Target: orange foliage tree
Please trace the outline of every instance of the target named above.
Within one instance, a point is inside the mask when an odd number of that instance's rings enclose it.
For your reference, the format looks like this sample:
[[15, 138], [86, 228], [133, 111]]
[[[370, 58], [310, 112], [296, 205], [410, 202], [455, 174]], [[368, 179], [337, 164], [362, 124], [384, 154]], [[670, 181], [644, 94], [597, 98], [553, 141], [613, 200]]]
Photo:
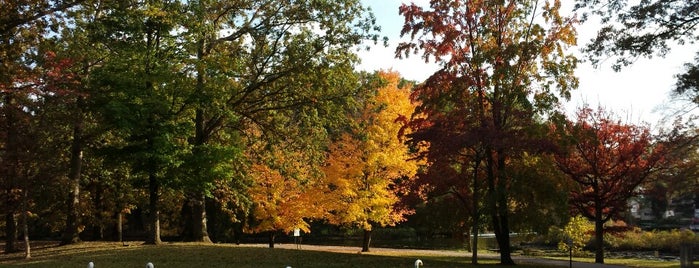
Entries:
[[604, 263], [603, 241], [604, 223], [618, 216], [627, 206], [627, 200], [638, 193], [640, 185], [646, 181], [649, 177], [663, 165], [665, 151], [662, 146], [654, 143], [652, 135], [647, 127], [623, 123], [613, 118], [611, 114], [601, 108], [594, 110], [588, 107], [582, 107], [577, 114], [577, 121], [568, 123], [564, 128], [565, 136], [570, 137], [568, 150], [563, 150], [555, 156], [560, 170], [579, 185], [578, 189], [572, 192], [570, 202], [574, 209], [582, 215], [595, 222], [596, 263]]
[[413, 114], [414, 107], [409, 100], [410, 87], [399, 87], [400, 78], [398, 73], [381, 71], [377, 75], [383, 83], [365, 102], [361, 111], [354, 115], [355, 127], [349, 132], [343, 134], [329, 146], [329, 155], [324, 169], [326, 190], [329, 212], [327, 218], [330, 223], [342, 225], [356, 226], [365, 230], [362, 251], [369, 251], [372, 229], [377, 226], [391, 226], [404, 220], [404, 216], [412, 212], [400, 204], [401, 196], [405, 195], [405, 183], [413, 178], [420, 163], [412, 160], [411, 149], [399, 137], [401, 125], [396, 119]]
[[319, 167], [322, 163], [315, 153], [318, 149], [311, 149], [313, 145], [309, 144], [292, 144], [286, 141], [273, 142], [264, 140], [257, 134], [255, 140], [250, 146], [247, 154], [252, 163], [247, 173], [252, 182], [248, 189], [248, 193], [252, 203], [249, 220], [246, 225], [245, 231], [255, 233], [267, 233], [269, 237], [269, 247], [273, 249], [275, 236], [279, 231], [287, 233], [299, 228], [303, 232], [310, 232], [309, 220], [322, 218], [325, 210], [322, 195], [322, 189], [318, 184], [320, 176]]

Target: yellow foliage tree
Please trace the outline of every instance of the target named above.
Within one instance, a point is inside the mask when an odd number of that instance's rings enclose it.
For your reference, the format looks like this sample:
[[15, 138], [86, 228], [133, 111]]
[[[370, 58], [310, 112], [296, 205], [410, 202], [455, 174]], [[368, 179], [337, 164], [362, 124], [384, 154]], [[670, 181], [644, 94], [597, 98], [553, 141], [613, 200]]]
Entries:
[[327, 219], [332, 224], [355, 226], [364, 229], [364, 239], [362, 251], [368, 251], [371, 238], [371, 231], [374, 226], [391, 226], [403, 220], [411, 211], [400, 206], [400, 198], [404, 193], [404, 184], [414, 177], [419, 164], [412, 160], [411, 150], [399, 137], [399, 132], [402, 126], [397, 120], [401, 116], [410, 116], [415, 110], [409, 99], [410, 91], [409, 86], [399, 87], [400, 77], [398, 73], [381, 71], [376, 75], [382, 82], [380, 87], [375, 90], [374, 94], [366, 99], [362, 110], [353, 117], [356, 127], [349, 133], [344, 134], [329, 146], [329, 155], [324, 168], [328, 214]]

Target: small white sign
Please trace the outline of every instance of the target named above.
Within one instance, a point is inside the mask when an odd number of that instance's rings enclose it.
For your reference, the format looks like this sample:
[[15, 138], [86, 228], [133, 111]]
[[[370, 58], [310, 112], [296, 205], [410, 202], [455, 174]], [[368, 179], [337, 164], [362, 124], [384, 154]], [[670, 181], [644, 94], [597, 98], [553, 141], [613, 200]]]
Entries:
[[301, 229], [298, 228], [294, 229], [294, 237], [300, 237], [300, 230]]

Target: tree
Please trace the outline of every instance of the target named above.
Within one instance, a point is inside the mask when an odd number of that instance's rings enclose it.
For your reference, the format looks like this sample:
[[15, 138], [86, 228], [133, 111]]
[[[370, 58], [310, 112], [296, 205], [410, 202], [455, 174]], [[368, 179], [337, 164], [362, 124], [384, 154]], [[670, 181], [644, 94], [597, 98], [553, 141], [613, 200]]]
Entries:
[[379, 226], [391, 226], [403, 220], [410, 211], [400, 205], [400, 197], [405, 194], [404, 184], [415, 176], [418, 165], [417, 161], [411, 161], [411, 149], [398, 137], [401, 125], [396, 119], [413, 113], [413, 107], [409, 101], [409, 87], [398, 88], [399, 74], [392, 72], [378, 72], [377, 76], [387, 83], [365, 98], [363, 106], [354, 116], [356, 127], [349, 132], [343, 134], [329, 146], [327, 163], [323, 170], [325, 174], [325, 184], [329, 210], [328, 221], [334, 224], [355, 226], [365, 230], [362, 251], [369, 251], [372, 228]]
[[[4, 59], [0, 67], [0, 91], [2, 95], [3, 116], [5, 120], [6, 134], [3, 141], [5, 152], [2, 157], [8, 166], [4, 169], [3, 180], [6, 192], [4, 199], [7, 206], [6, 215], [6, 252], [13, 252], [17, 230], [14, 215], [17, 209], [21, 210], [25, 240], [25, 257], [31, 257], [28, 236], [27, 217], [31, 196], [28, 192], [31, 179], [42, 177], [40, 173], [45, 171], [41, 160], [35, 156], [44, 156], [37, 145], [47, 140], [36, 140], [46, 127], [40, 123], [45, 119], [38, 119], [43, 101], [49, 94], [59, 95], [66, 89], [52, 83], [71, 80], [72, 76], [60, 77], [66, 67], [53, 62], [46, 49], [42, 47], [49, 35], [56, 32], [64, 22], [68, 9], [77, 5], [83, 1], [16, 1], [0, 2], [0, 8], [3, 12], [0, 16], [0, 58]], [[17, 203], [18, 199], [11, 196], [21, 195], [20, 209]], [[21, 185], [21, 189], [11, 189]], [[47, 178], [52, 176], [42, 176]]]
[[374, 23], [357, 0], [329, 1], [310, 1], [306, 0], [290, 1], [247, 1], [233, 3], [222, 1], [189, 1], [185, 10], [188, 19], [182, 36], [191, 59], [187, 64], [186, 75], [195, 79], [191, 101], [194, 112], [190, 119], [195, 126], [188, 140], [191, 147], [189, 157], [193, 162], [205, 164], [190, 167], [187, 190], [192, 213], [192, 223], [185, 226], [185, 233], [192, 235], [188, 240], [201, 241], [209, 240], [205, 224], [204, 198], [212, 191], [213, 182], [220, 179], [230, 179], [232, 172], [222, 175], [223, 168], [238, 160], [230, 157], [219, 158], [211, 156], [226, 156], [222, 151], [239, 150], [243, 146], [228, 138], [240, 133], [251, 124], [267, 133], [264, 137], [285, 136], [283, 125], [274, 114], [316, 107], [320, 113], [314, 115], [318, 119], [335, 116], [323, 113], [331, 111], [333, 106], [353, 89], [352, 64], [357, 61], [352, 48], [369, 38], [377, 38], [370, 33]]
[[[295, 155], [290, 155], [275, 161], [282, 165], [273, 169], [268, 166], [257, 164], [253, 165], [250, 173], [255, 179], [255, 183], [250, 189], [250, 195], [253, 202], [253, 207], [251, 212], [253, 220], [248, 227], [249, 231], [257, 233], [270, 233], [269, 248], [274, 247], [274, 235], [279, 231], [287, 233], [298, 229], [307, 233], [311, 231], [307, 219], [320, 219], [324, 214], [324, 210], [322, 203], [323, 198], [316, 184], [310, 176], [311, 174], [297, 174], [305, 168], [300, 165], [302, 158], [287, 158]], [[278, 152], [275, 156], [281, 156]]]
[[576, 121], [568, 123], [562, 131], [571, 137], [567, 147], [555, 156], [560, 169], [579, 186], [571, 194], [570, 205], [578, 212], [595, 223], [595, 243], [596, 249], [595, 262], [604, 263], [604, 248], [603, 243], [604, 223], [619, 216], [625, 209], [629, 198], [639, 193], [639, 186], [664, 164], [663, 155], [666, 153], [661, 145], [655, 143], [647, 127], [625, 124], [615, 119], [601, 108], [594, 110], [585, 106], [578, 111]]
[[93, 69], [95, 93], [99, 98], [95, 100], [100, 109], [100, 116], [104, 118], [106, 126], [112, 129], [119, 140], [110, 145], [110, 157], [129, 164], [133, 175], [145, 180], [149, 197], [147, 208], [148, 236], [145, 243], [152, 244], [160, 244], [160, 215], [159, 199], [163, 188], [176, 186], [175, 169], [181, 165], [188, 146], [186, 138], [193, 126], [189, 121], [184, 119], [188, 112], [186, 102], [191, 93], [190, 79], [179, 73], [185, 54], [181, 52], [181, 45], [176, 42], [175, 30], [180, 24], [182, 3], [165, 1], [167, 2], [150, 2], [139, 5], [122, 6], [123, 3], [107, 3], [109, 12], [91, 25], [90, 38], [111, 49], [104, 62], [99, 67]]
[[[552, 114], [560, 97], [568, 98], [571, 90], [577, 86], [577, 80], [573, 75], [576, 59], [563, 51], [575, 43], [574, 20], [559, 16], [560, 1], [546, 2], [542, 4], [538, 1], [475, 1], [463, 2], [431, 1], [428, 10], [414, 4], [401, 6], [400, 13], [406, 18], [401, 35], [409, 35], [413, 41], [399, 44], [395, 56], [401, 57], [420, 52], [426, 61], [436, 61], [441, 68], [415, 89], [412, 98], [420, 104], [412, 124], [418, 133], [426, 130], [432, 138], [415, 137], [451, 148], [449, 155], [468, 153], [470, 162], [481, 166], [487, 188], [487, 208], [500, 250], [502, 264], [513, 264], [509, 240], [509, 217], [510, 207], [508, 190], [512, 176], [509, 172], [509, 164], [526, 150], [539, 151], [541, 136], [537, 136], [530, 126], [537, 125], [534, 121], [537, 114]], [[462, 166], [471, 166], [466, 163], [456, 163]]]
[[[695, 1], [669, 0], [640, 1], [632, 4], [622, 0], [577, 0], [576, 9], [584, 11], [584, 16], [586, 20], [590, 13], [599, 16], [604, 26], [599, 29], [597, 35], [584, 49], [593, 64], [597, 65], [608, 56], [617, 57], [613, 68], [618, 71], [624, 66], [630, 65], [639, 57], [651, 58], [655, 56], [663, 57], [671, 50], [673, 44], [684, 45], [688, 43], [691, 44], [699, 40], [699, 15], [696, 11], [699, 7]], [[690, 101], [699, 104], [699, 71], [699, 53], [694, 62], [685, 64], [685, 72], [677, 75], [677, 82], [675, 93], [679, 96], [686, 96]]]

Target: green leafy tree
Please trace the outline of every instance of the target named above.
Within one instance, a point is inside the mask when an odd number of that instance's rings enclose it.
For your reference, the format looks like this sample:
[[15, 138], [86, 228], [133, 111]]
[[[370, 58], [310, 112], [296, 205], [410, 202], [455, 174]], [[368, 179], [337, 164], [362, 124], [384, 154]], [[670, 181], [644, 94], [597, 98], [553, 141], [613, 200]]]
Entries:
[[[191, 118], [195, 127], [188, 140], [191, 147], [190, 160], [204, 165], [189, 166], [188, 193], [192, 214], [191, 224], [186, 225], [185, 233], [193, 234], [188, 240], [209, 241], [205, 220], [204, 198], [212, 192], [215, 180], [228, 180], [232, 178], [230, 169], [226, 169], [232, 161], [239, 161], [229, 154], [221, 152], [240, 150], [241, 145], [232, 138], [252, 124], [267, 133], [266, 137], [286, 135], [277, 113], [288, 114], [292, 111], [308, 111], [316, 114], [296, 113], [311, 118], [332, 118], [331, 107], [354, 89], [352, 66], [357, 59], [353, 52], [353, 47], [374, 36], [369, 33], [374, 23], [357, 0], [329, 1], [242, 1], [234, 3], [222, 1], [192, 1], [187, 3], [186, 11], [187, 21], [183, 35], [191, 61], [187, 65], [187, 75], [196, 79], [191, 101], [195, 110]], [[317, 107], [314, 112], [303, 107]], [[245, 189], [240, 189], [239, 194], [246, 193]]]
[[184, 103], [189, 94], [187, 84], [192, 81], [182, 76], [179, 71], [184, 57], [174, 35], [176, 27], [179, 25], [181, 2], [147, 2], [140, 5], [128, 6], [121, 6], [122, 3], [111, 3], [108, 14], [98, 19], [92, 30], [92, 38], [110, 49], [110, 53], [104, 63], [94, 70], [96, 93], [101, 98], [95, 102], [101, 107], [100, 114], [117, 136], [121, 137], [118, 143], [111, 144], [111, 156], [130, 164], [134, 175], [144, 178], [148, 187], [148, 236], [146, 242], [152, 244], [160, 244], [160, 209], [158, 203], [162, 187], [170, 187], [175, 184], [173, 172], [181, 163], [184, 154], [189, 147], [186, 141], [187, 134], [192, 128], [192, 123], [183, 119], [186, 111]]
[[[413, 99], [419, 103], [418, 114], [412, 122], [416, 133], [433, 133], [418, 138], [433, 144], [449, 144], [450, 151], [443, 152], [452, 156], [468, 150], [480, 150], [486, 188], [487, 212], [500, 249], [500, 261], [504, 264], [513, 264], [509, 240], [511, 203], [509, 190], [512, 180], [511, 163], [526, 151], [539, 151], [542, 145], [540, 131], [531, 129], [538, 115], [545, 114], [552, 118], [561, 97], [568, 98], [571, 90], [577, 86], [577, 80], [573, 75], [577, 60], [564, 51], [575, 43], [574, 19], [559, 16], [560, 1], [474, 1], [464, 2], [430, 1], [430, 8], [423, 8], [414, 4], [400, 6], [400, 13], [406, 18], [401, 34], [410, 36], [411, 41], [399, 45], [395, 55], [399, 57], [420, 53], [425, 60], [437, 62], [441, 67], [413, 92]], [[471, 164], [456, 163], [466, 167]]]

